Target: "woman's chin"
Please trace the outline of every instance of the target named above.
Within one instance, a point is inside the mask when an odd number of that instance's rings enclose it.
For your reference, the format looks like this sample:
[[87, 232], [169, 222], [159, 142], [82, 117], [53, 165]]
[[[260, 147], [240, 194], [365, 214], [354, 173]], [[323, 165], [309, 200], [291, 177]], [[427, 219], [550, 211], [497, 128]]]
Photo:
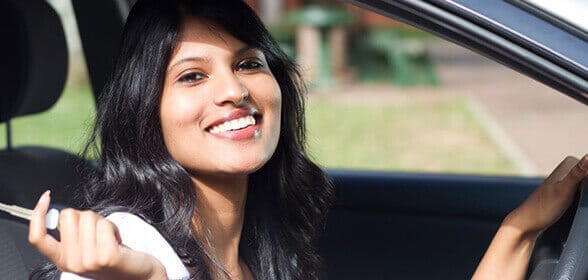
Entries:
[[203, 170], [187, 169], [192, 176], [198, 177], [202, 176], [211, 177], [222, 177], [226, 178], [234, 176], [239, 177], [243, 176], [247, 176], [257, 171], [262, 168], [267, 161], [260, 161], [258, 162], [237, 162], [233, 164], [227, 162], [225, 163], [220, 163], [215, 167], [207, 170]]
[[233, 174], [234, 175], [249, 175], [257, 171], [263, 167], [263, 165], [268, 161], [264, 161], [264, 162], [253, 163], [245, 164], [241, 163], [238, 165], [232, 166], [228, 166], [224, 168], [223, 169], [227, 175]]

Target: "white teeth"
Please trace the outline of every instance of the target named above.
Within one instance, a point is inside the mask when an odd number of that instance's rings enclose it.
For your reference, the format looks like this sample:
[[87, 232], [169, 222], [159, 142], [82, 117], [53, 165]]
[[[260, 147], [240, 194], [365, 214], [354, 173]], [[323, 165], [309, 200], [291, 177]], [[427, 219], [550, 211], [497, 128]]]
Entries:
[[254, 117], [250, 115], [249, 116], [243, 117], [241, 118], [228, 121], [213, 127], [210, 130], [211, 133], [219, 133], [234, 130], [242, 129], [248, 126], [255, 125], [256, 121]]

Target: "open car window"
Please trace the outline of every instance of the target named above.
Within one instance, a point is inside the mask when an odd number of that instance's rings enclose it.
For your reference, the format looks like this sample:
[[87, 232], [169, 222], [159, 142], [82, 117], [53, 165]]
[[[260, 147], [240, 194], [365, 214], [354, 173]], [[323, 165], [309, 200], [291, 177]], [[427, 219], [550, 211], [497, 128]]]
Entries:
[[434, 86], [424, 84], [408, 87], [404, 87], [373, 81], [322, 92], [310, 92], [307, 117], [309, 152], [318, 163], [328, 168], [410, 172], [521, 176], [546, 176], [567, 155], [582, 156], [585, 152], [584, 141], [588, 141], [588, 134], [578, 130], [582, 123], [588, 122], [588, 112], [585, 105], [507, 67], [439, 38], [430, 38], [425, 45], [435, 62], [435, 70], [441, 82]]
[[[387, 171], [528, 176], [545, 176], [566, 155], [579, 156], [585, 152], [582, 143], [588, 143], [587, 133], [578, 132], [577, 124], [588, 122], [588, 115], [584, 105], [563, 95], [559, 92], [509, 68], [432, 34], [349, 5], [347, 9], [359, 18], [368, 13], [367, 19], [377, 23], [373, 26], [359, 20], [346, 27], [347, 42], [350, 46], [346, 55], [347, 62], [340, 70], [338, 81], [326, 90], [310, 83], [307, 116], [309, 154], [322, 166], [332, 169], [383, 170]], [[33, 116], [13, 120], [13, 145], [45, 145], [79, 153], [89, 132], [95, 112], [91, 88], [88, 84], [85, 72], [78, 37], [68, 38], [72, 52], [70, 72], [75, 81], [70, 81], [60, 101], [48, 112]], [[456, 14], [470, 12], [469, 17], [480, 14], [478, 26], [504, 19], [501, 24], [507, 27], [515, 25], [505, 17], [501, 18], [491, 4], [462, 0], [445, 2], [446, 11]], [[395, 55], [408, 60], [404, 68], [421, 67], [419, 59], [425, 59], [430, 65], [409, 73], [416, 79], [404, 85], [399, 81], [395, 81], [391, 60]], [[585, 68], [586, 63], [575, 59], [583, 57], [586, 42], [572, 34], [565, 38], [581, 47], [573, 48], [563, 44], [561, 53], [573, 49], [566, 59], [578, 67], [571, 70]], [[71, 8], [60, 1], [50, 1], [59, 12], [66, 29], [75, 26]], [[293, 29], [282, 34], [279, 27], [274, 34], [287, 50], [295, 49]], [[557, 88], [567, 89], [568, 84], [555, 78]], [[499, 50], [505, 58], [515, 54], [506, 48]], [[383, 9], [378, 11], [386, 15], [388, 1], [380, 1]], [[554, 50], [563, 41], [547, 41]], [[540, 70], [535, 78], [543, 82], [545, 72]], [[515, 33], [527, 32], [524, 26], [519, 26]], [[426, 79], [429, 70], [434, 74], [433, 81]], [[69, 30], [67, 36], [77, 35], [77, 30]], [[579, 87], [587, 82], [579, 79]], [[540, 44], [549, 37], [535, 41]], [[428, 31], [437, 31], [428, 25]], [[350, 1], [362, 6], [360, 1]]]
[[[577, 124], [588, 121], [585, 105], [564, 96], [558, 90], [585, 102], [586, 64], [583, 53], [588, 47], [585, 41], [561, 28], [514, 5], [502, 1], [497, 8], [494, 2], [465, 1], [375, 1], [349, 1], [360, 6], [415, 25], [471, 48], [529, 75], [535, 80], [468, 50], [457, 47], [445, 40], [427, 33], [428, 38], [416, 44], [431, 57], [441, 82], [438, 86], [419, 85], [415, 87], [384, 86], [373, 81], [332, 90], [332, 94], [310, 95], [310, 118], [320, 114], [332, 116], [329, 124], [320, 124], [309, 118], [311, 150], [317, 161], [330, 168], [376, 169], [416, 172], [504, 175], [546, 176], [565, 155], [581, 156], [585, 153], [582, 141], [588, 140], [586, 133], [578, 132]], [[340, 115], [351, 115], [364, 119], [359, 123], [342, 121]], [[328, 113], [325, 104], [336, 104], [347, 103]], [[359, 77], [375, 70], [355, 69]], [[315, 131], [330, 131], [329, 136], [314, 136]], [[519, 15], [534, 20], [532, 25], [527, 21], [521, 24]], [[360, 104], [370, 104], [361, 109], [350, 109]], [[359, 60], [369, 60], [369, 56], [358, 55]], [[350, 151], [355, 155], [344, 158]], [[354, 147], [363, 147], [358, 151], [353, 151]]]

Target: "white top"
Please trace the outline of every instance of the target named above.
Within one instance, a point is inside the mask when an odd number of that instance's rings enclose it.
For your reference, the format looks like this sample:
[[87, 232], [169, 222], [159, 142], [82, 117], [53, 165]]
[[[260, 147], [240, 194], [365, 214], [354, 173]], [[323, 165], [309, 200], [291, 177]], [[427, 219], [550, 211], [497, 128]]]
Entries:
[[[142, 219], [135, 215], [124, 212], [117, 212], [109, 215], [106, 218], [117, 226], [122, 243], [126, 246], [134, 250], [146, 253], [151, 255], [160, 261], [165, 268], [168, 279], [179, 280], [189, 279], [190, 275], [188, 271], [173, 249], [169, 244], [157, 230]], [[88, 279], [71, 273], [62, 273], [60, 280], [75, 280]]]

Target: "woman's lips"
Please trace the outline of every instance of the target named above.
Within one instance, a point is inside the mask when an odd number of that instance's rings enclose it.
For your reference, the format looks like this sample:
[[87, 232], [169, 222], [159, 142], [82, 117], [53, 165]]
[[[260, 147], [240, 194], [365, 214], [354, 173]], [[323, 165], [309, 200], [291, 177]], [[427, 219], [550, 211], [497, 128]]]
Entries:
[[259, 131], [261, 119], [261, 115], [254, 109], [248, 110], [236, 110], [231, 112], [224, 117], [214, 122], [206, 128], [206, 131], [216, 136], [229, 139], [236, 140], [248, 139], [259, 135]]
[[248, 139], [257, 138], [260, 134], [260, 125], [258, 124], [256, 125], [249, 126], [236, 130], [231, 130], [219, 132], [209, 132], [213, 135], [217, 137], [233, 140], [244, 140]]

